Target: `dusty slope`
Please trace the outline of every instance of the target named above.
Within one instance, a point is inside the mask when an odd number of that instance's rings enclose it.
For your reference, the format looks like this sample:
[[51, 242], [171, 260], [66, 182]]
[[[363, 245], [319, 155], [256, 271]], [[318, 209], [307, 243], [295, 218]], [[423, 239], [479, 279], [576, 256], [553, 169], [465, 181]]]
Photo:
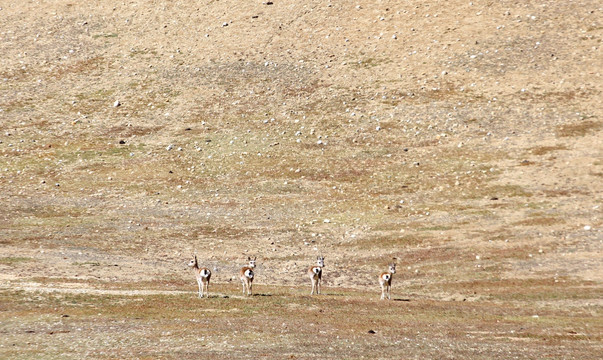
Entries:
[[[561, 243], [588, 256], [600, 253], [600, 141], [601, 84], [600, 25], [595, 1], [574, 4], [497, 2], [489, 5], [463, 2], [441, 6], [419, 3], [384, 3], [358, 6], [354, 3], [286, 2], [273, 4], [228, 2], [173, 2], [77, 5], [66, 2], [10, 4], [3, 8], [2, 65], [3, 182], [5, 243], [18, 249], [35, 247], [149, 250], [153, 259], [168, 245], [171, 259], [222, 239], [245, 251], [260, 247], [285, 251], [261, 256], [285, 259], [312, 252], [302, 244], [315, 234], [325, 251], [358, 253], [353, 243], [361, 239], [395, 238], [400, 230], [410, 231], [408, 247], [444, 241], [465, 249], [487, 241], [490, 233], [500, 240], [512, 239], [529, 248], [552, 247], [546, 263], [565, 274], [578, 270], [591, 280], [597, 263], [568, 271], [554, 264]], [[365, 245], [368, 258], [404, 254], [404, 250]], [[235, 251], [226, 257], [232, 261], [241, 254]], [[417, 232], [417, 227], [444, 230]], [[586, 224], [595, 231], [581, 231]]]

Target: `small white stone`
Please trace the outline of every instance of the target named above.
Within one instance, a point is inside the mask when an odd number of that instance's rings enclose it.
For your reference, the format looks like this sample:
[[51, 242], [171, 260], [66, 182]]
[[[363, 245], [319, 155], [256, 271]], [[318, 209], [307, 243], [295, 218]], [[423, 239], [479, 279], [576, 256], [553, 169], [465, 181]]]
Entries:
[[167, 146], [166, 149], [167, 150], [169, 151], [173, 149], [174, 147], [175, 146], [171, 144]]
[[113, 103], [113, 107], [117, 107], [121, 106], [121, 104], [119, 100], [117, 100]]
[[477, 259], [475, 260], [480, 260], [480, 256], [478, 255], [477, 254], [475, 258]]
[[586, 231], [590, 231], [592, 229], [591, 226], [587, 225], [585, 226], [584, 227], [585, 232]]
[[329, 223], [332, 221], [329, 219], [325, 219], [324, 218], [323, 223]]

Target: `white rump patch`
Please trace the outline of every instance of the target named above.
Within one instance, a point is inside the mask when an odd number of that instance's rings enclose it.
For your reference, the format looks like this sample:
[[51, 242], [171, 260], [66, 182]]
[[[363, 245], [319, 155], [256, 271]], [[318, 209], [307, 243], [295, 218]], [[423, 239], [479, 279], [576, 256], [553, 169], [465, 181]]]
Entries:
[[390, 279], [390, 275], [389, 274], [385, 274], [384, 276], [383, 274], [383, 278], [386, 282], [387, 281]]
[[201, 276], [204, 277], [208, 277], [210, 273], [208, 270], [205, 269], [201, 271]]
[[246, 270], [244, 274], [245, 274], [245, 276], [249, 278], [253, 278], [254, 276], [254, 275], [253, 271], [248, 269], [249, 270]]
[[317, 275], [321, 273], [321, 268], [319, 267], [314, 267], [313, 270], [313, 272]]

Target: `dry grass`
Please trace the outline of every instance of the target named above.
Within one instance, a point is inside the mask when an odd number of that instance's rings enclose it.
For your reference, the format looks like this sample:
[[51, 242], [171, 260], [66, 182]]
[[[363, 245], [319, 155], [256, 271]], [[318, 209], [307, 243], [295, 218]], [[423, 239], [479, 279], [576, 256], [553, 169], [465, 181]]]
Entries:
[[535, 218], [531, 218], [519, 221], [514, 223], [514, 225], [531, 226], [549, 226], [554, 225], [561, 224], [565, 223], [565, 220], [563, 219], [547, 217], [533, 217]]
[[564, 145], [555, 145], [553, 146], [540, 146], [531, 148], [530, 151], [531, 154], [541, 156], [541, 155], [545, 155], [552, 152], [560, 150], [567, 150], [568, 148]]
[[585, 136], [586, 134], [594, 132], [602, 128], [603, 126], [600, 121], [587, 120], [579, 123], [573, 124], [561, 125], [557, 127], [556, 133], [558, 137], [570, 137]]
[[[13, 313], [11, 319], [4, 317], [2, 356], [32, 356], [43, 353], [47, 356], [76, 357], [93, 353], [95, 358], [157, 356], [172, 358], [197, 355], [214, 359], [227, 350], [231, 358], [264, 357], [279, 354], [296, 358], [310, 358], [319, 355], [326, 358], [337, 358], [344, 354], [348, 358], [374, 357], [373, 348], [380, 348], [378, 358], [395, 357], [409, 351], [428, 357], [444, 356], [450, 351], [475, 358], [494, 358], [488, 349], [504, 346], [500, 359], [512, 356], [530, 358], [543, 350], [554, 356], [589, 356], [600, 340], [600, 324], [587, 313], [531, 308], [522, 304], [493, 307], [487, 303], [441, 302], [411, 297], [409, 301], [402, 301], [380, 302], [373, 296], [350, 291], [312, 298], [282, 287], [261, 287], [258, 295], [248, 298], [213, 296], [207, 299], [196, 299], [193, 293], [185, 295], [128, 296], [100, 296], [47, 293], [0, 292], [2, 308]], [[499, 296], [505, 296], [503, 289], [514, 288], [518, 285], [507, 282], [475, 282], [455, 285], [454, 290], [488, 292], [495, 288]], [[515, 294], [511, 300], [528, 301], [550, 299], [542, 296], [546, 283], [530, 283], [537, 289], [529, 294]], [[521, 349], [504, 345], [518, 338], [526, 339]], [[144, 346], [138, 339], [150, 326], [155, 330], [145, 336]], [[580, 298], [591, 298], [598, 293], [583, 292]], [[567, 290], [558, 294], [562, 297], [574, 290], [565, 284]], [[426, 337], [422, 334], [434, 332], [440, 335]], [[107, 338], [107, 330], [115, 335]], [[539, 317], [533, 318], [537, 310]]]

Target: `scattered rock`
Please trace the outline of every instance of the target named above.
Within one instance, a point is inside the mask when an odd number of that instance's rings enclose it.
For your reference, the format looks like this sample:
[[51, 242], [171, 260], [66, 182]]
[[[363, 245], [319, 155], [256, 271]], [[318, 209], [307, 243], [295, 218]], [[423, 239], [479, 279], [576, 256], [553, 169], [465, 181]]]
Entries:
[[121, 104], [119, 100], [117, 100], [113, 103], [113, 107], [117, 107], [121, 106]]
[[371, 334], [375, 334], [377, 333], [373, 330], [369, 330], [368, 333]]

